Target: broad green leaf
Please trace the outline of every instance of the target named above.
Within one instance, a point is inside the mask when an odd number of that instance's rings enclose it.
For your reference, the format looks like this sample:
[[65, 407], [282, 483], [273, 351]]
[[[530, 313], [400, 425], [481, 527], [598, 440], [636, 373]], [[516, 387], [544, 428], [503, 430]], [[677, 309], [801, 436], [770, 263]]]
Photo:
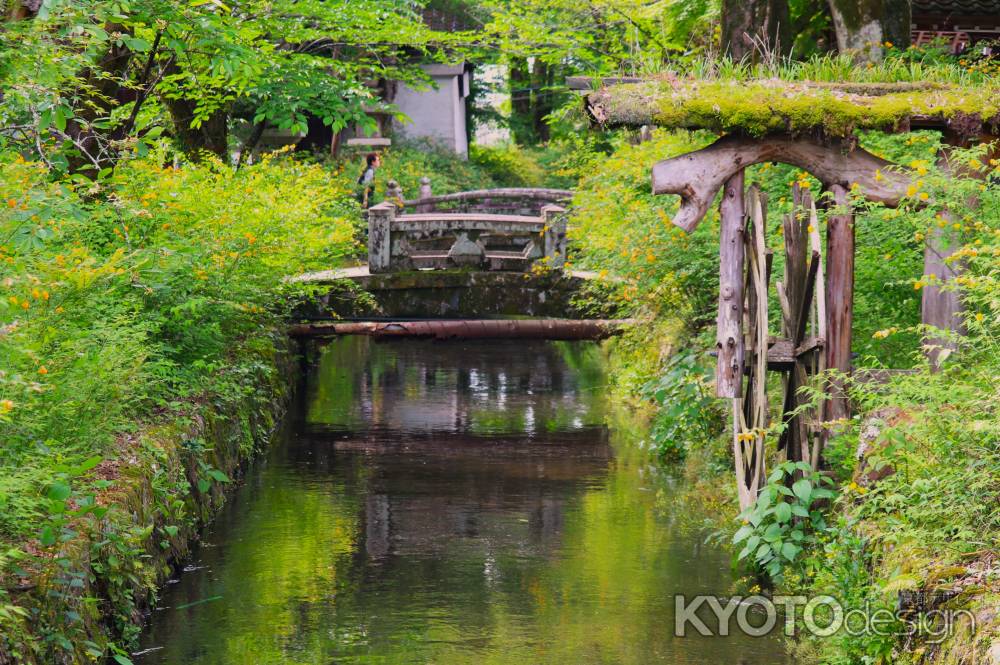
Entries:
[[798, 497], [801, 501], [807, 505], [811, 502], [812, 484], [808, 479], [800, 479], [793, 484], [792, 490], [796, 497]]

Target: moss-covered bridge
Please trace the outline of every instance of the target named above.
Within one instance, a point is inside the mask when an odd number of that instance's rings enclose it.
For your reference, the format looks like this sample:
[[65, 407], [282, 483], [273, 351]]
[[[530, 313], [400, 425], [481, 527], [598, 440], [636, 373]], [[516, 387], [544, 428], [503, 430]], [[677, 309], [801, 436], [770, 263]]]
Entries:
[[368, 210], [368, 265], [304, 275], [299, 280], [316, 286], [317, 295], [296, 313], [302, 322], [292, 329], [297, 335], [429, 336], [439, 338], [470, 338], [528, 337], [552, 339], [591, 339], [605, 337], [620, 329], [622, 321], [592, 317], [594, 312], [603, 313], [599, 298], [583, 298], [585, 294], [598, 295], [593, 273], [566, 271], [566, 204], [573, 194], [566, 190], [514, 188], [470, 191], [433, 197], [425, 178], [419, 199], [406, 201], [396, 196], [391, 182], [386, 201]]

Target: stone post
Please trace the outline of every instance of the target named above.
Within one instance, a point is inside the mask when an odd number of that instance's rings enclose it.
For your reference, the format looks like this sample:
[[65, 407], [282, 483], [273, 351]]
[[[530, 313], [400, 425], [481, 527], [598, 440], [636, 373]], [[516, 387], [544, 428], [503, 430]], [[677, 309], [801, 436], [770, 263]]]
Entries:
[[396, 206], [391, 202], [383, 202], [368, 209], [368, 260], [369, 270], [371, 274], [389, 272], [391, 261], [391, 227], [396, 215]]
[[423, 201], [430, 199], [433, 195], [430, 178], [425, 176], [421, 178], [420, 182], [418, 202], [416, 206], [416, 213], [428, 213], [433, 212], [433, 205], [429, 203], [424, 203]]
[[549, 266], [555, 269], [562, 269], [566, 261], [566, 233], [567, 229], [566, 210], [558, 205], [546, 205], [540, 210], [545, 226], [543, 242], [543, 256], [549, 257]]

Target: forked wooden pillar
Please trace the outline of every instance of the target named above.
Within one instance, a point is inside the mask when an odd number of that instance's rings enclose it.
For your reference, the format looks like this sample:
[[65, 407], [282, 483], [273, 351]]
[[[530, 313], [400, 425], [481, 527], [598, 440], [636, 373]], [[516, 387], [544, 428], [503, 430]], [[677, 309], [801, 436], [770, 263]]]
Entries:
[[[851, 373], [851, 353], [853, 310], [855, 243], [854, 215], [851, 210], [847, 189], [841, 185], [835, 184], [828, 187], [837, 210], [827, 216], [826, 325], [826, 366], [846, 375]], [[825, 410], [825, 420], [833, 420], [848, 417], [850, 410], [842, 378], [836, 378], [833, 383], [831, 394]]]
[[717, 321], [717, 346], [716, 388], [718, 397], [735, 398], [742, 396], [743, 373], [745, 352], [742, 326], [744, 303], [745, 224], [744, 171], [740, 170], [725, 182], [720, 209], [720, 290]]

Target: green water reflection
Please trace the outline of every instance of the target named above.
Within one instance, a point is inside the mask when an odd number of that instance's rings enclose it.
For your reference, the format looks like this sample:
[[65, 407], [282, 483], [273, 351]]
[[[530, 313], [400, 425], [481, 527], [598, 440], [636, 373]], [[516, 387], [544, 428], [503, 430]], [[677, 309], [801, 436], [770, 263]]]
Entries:
[[298, 427], [256, 468], [209, 532], [189, 572], [168, 588], [145, 634], [138, 663], [207, 664], [459, 663], [492, 664], [702, 663], [759, 665], [786, 662], [776, 641], [746, 638], [673, 637], [673, 594], [724, 593], [730, 586], [728, 558], [681, 524], [679, 511], [698, 508], [675, 505], [672, 481], [636, 451], [632, 434], [608, 426], [608, 406], [598, 347], [588, 343], [376, 343], [352, 337], [327, 346], [309, 378]]

